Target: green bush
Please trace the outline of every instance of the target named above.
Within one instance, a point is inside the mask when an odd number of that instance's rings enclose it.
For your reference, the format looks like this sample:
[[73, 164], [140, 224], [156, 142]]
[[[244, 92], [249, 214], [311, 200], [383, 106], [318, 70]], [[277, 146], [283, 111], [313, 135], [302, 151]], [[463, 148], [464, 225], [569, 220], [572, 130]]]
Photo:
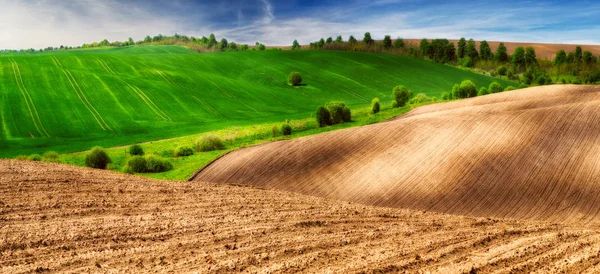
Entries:
[[339, 101], [335, 101], [329, 103], [325, 106], [329, 112], [331, 116], [331, 124], [337, 124], [341, 123], [345, 121], [349, 121], [348, 117], [345, 116], [349, 113], [349, 109], [346, 110], [346, 106], [344, 102]]
[[349, 107], [345, 106], [344, 107], [342, 111], [342, 118], [343, 122], [351, 122], [351, 111]]
[[291, 135], [292, 133], [292, 127], [288, 124], [286, 123], [281, 126], [281, 131], [284, 136]]
[[412, 95], [412, 92], [410, 91], [405, 87], [401, 85], [394, 87], [392, 94], [393, 98], [394, 98], [399, 108], [405, 106], [409, 99]]
[[419, 104], [431, 102], [434, 100], [430, 97], [429, 97], [423, 93], [419, 93], [409, 101], [412, 104]]
[[319, 126], [319, 127], [323, 127], [327, 125], [331, 125], [331, 115], [329, 111], [324, 107], [323, 106], [319, 106], [316, 111], [316, 120]]
[[[146, 172], [153, 173], [158, 173], [168, 171], [173, 169], [173, 166], [171, 162], [158, 156], [154, 155], [149, 155], [145, 157], [146, 163]], [[190, 150], [192, 149], [188, 147]]]
[[398, 108], [399, 107], [397, 101], [396, 100], [392, 100], [391, 104], [392, 108]]
[[451, 99], [450, 94], [452, 93], [447, 92], [443, 92], [440, 97], [442, 100], [447, 101], [445, 100], [449, 100]]
[[17, 160], [23, 161], [28, 160], [28, 156], [26, 155], [20, 155], [15, 158]]
[[475, 97], [477, 94], [477, 89], [475, 85], [472, 81], [468, 80], [463, 80], [460, 85], [455, 85], [453, 88], [453, 98], [464, 98]]
[[57, 152], [53, 151], [49, 151], [45, 153], [44, 153], [42, 157], [42, 161], [47, 162], [53, 162], [57, 163], [61, 161], [59, 159], [59, 155]]
[[175, 157], [175, 151], [172, 149], [167, 149], [169, 150], [164, 150], [159, 153], [160, 156], [163, 157], [169, 158], [170, 157]]
[[515, 90], [515, 87], [511, 86], [509, 86], [505, 88], [504, 91], [508, 91]]
[[130, 173], [143, 173], [147, 172], [147, 162], [145, 157], [141, 156], [134, 156], [130, 158], [129, 158], [125, 166], [125, 172]]
[[133, 156], [143, 156], [145, 153], [142, 147], [138, 144], [134, 144], [129, 147], [129, 154]]
[[110, 158], [104, 150], [103, 148], [99, 147], [94, 147], [90, 152], [85, 155], [85, 165], [88, 167], [100, 169], [106, 169], [107, 165], [113, 162], [111, 160]]
[[214, 135], [204, 135], [197, 141], [196, 146], [196, 151], [200, 152], [204, 152], [217, 150], [221, 150], [225, 148], [221, 139], [218, 137]]
[[42, 156], [38, 154], [33, 154], [29, 156], [28, 159], [30, 161], [40, 161], [42, 160]]
[[177, 147], [174, 153], [175, 155], [173, 156], [177, 157], [181, 157], [190, 156], [194, 154], [194, 151], [192, 147], [184, 146], [181, 146]]
[[380, 112], [380, 105], [379, 100], [378, 98], [374, 98], [372, 101], [372, 106], [371, 104], [372, 110], [372, 112], [375, 114], [379, 112]]
[[274, 137], [276, 137], [278, 132], [278, 130], [277, 126], [274, 125], [271, 130], [273, 138]]
[[293, 86], [297, 86], [301, 84], [302, 80], [301, 74], [297, 72], [293, 72], [289, 74], [288, 79], [289, 83], [293, 85]]
[[482, 87], [478, 92], [478, 94], [476, 95], [480, 96], [490, 94], [490, 93], [486, 87]]
[[498, 93], [503, 91], [503, 89], [501, 85], [497, 82], [491, 82], [489, 86], [489, 93]]
[[504, 65], [502, 65], [498, 67], [496, 71], [498, 74], [499, 75], [504, 76], [506, 75], [508, 70], [507, 69]]

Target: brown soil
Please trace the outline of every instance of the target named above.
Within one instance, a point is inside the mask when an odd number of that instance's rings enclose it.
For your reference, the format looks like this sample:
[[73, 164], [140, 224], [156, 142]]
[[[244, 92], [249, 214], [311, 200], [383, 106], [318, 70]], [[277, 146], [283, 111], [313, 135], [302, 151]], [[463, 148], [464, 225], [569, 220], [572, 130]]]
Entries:
[[167, 182], [65, 165], [2, 160], [0, 164], [0, 273], [53, 272], [120, 272], [124, 273], [145, 272], [201, 273], [210, 272], [364, 272], [368, 273], [415, 272], [463, 273], [473, 270], [483, 273], [494, 271], [519, 272], [598, 271], [600, 236], [596, 228], [544, 223], [464, 217], [389, 208], [379, 208], [282, 192], [237, 186], [217, 185], [199, 182]]
[[242, 149], [222, 157], [199, 174], [196, 179], [207, 182], [249, 185], [371, 205], [413, 209], [482, 217], [511, 218], [570, 223], [594, 223], [600, 220], [600, 86], [546, 86], [501, 93], [452, 102], [421, 107], [392, 121]]

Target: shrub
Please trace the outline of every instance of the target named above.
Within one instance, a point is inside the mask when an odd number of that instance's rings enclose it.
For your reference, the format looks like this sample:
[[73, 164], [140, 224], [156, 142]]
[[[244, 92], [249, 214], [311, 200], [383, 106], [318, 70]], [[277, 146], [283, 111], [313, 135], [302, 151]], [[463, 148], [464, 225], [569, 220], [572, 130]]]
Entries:
[[133, 156], [143, 156], [145, 153], [142, 147], [138, 144], [134, 144], [129, 147], [129, 154]]
[[278, 132], [278, 130], [277, 126], [274, 125], [271, 130], [273, 138], [274, 137], [276, 137]]
[[30, 161], [40, 161], [42, 160], [42, 156], [38, 154], [33, 154], [29, 156], [28, 159]]
[[349, 109], [345, 110], [346, 106], [344, 102], [339, 101], [335, 101], [329, 103], [325, 106], [330, 113], [331, 117], [331, 124], [338, 124], [343, 122], [347, 120], [349, 121], [348, 117], [345, 117], [345, 112], [347, 111], [349, 114]]
[[286, 123], [281, 126], [281, 131], [284, 136], [291, 135], [292, 133], [292, 127], [288, 124]]
[[394, 87], [392, 95], [397, 103], [398, 107], [402, 107], [405, 106], [412, 94], [411, 93], [407, 88], [401, 85]]
[[489, 93], [498, 93], [503, 91], [503, 89], [501, 85], [497, 82], [491, 82], [489, 86]]
[[331, 115], [329, 111], [324, 107], [323, 106], [319, 106], [316, 111], [316, 119], [319, 127], [322, 127], [327, 125], [331, 125]]
[[18, 156], [14, 159], [19, 160], [23, 161], [28, 160], [28, 156], [24, 155], [20, 155]]
[[509, 86], [505, 88], [504, 91], [508, 91], [515, 90], [515, 87], [511, 86]]
[[410, 100], [410, 103], [413, 104], [419, 104], [431, 102], [434, 100], [430, 97], [429, 97], [423, 93], [420, 93], [418, 94]]
[[125, 172], [130, 173], [143, 173], [147, 172], [147, 162], [145, 157], [141, 156], [134, 156], [130, 158], [129, 158], [125, 166]]
[[110, 158], [104, 150], [103, 148], [99, 147], [94, 147], [90, 152], [85, 155], [85, 165], [88, 167], [100, 169], [106, 169], [107, 165], [112, 162]]
[[476, 95], [480, 96], [490, 94], [490, 93], [486, 87], [482, 87], [478, 92], [478, 94]]
[[477, 94], [477, 89], [475, 85], [472, 81], [468, 80], [463, 80], [460, 85], [455, 85], [453, 88], [453, 98], [464, 98], [475, 97]]
[[450, 94], [449, 92], [443, 92], [440, 97], [441, 97], [442, 100], [449, 100], [451, 99]]
[[175, 151], [172, 149], [167, 149], [169, 150], [165, 150], [161, 151], [159, 155], [162, 157], [174, 157], [175, 155]]
[[49, 151], [43, 154], [42, 159], [44, 162], [53, 162], [57, 163], [61, 161], [59, 159], [59, 155], [57, 152], [51, 151]]
[[342, 118], [343, 122], [351, 122], [351, 111], [349, 107], [345, 106], [344, 107], [342, 111]]
[[302, 80], [301, 74], [297, 72], [293, 72], [289, 74], [288, 79], [289, 83], [293, 85], [293, 86], [297, 86], [301, 84]]
[[497, 75], [506, 76], [508, 70], [507, 69], [504, 65], [502, 65], [498, 67], [496, 71], [499, 74]]
[[380, 112], [380, 105], [379, 100], [378, 98], [374, 98], [372, 101], [372, 112], [375, 114], [379, 112]]
[[391, 104], [392, 108], [398, 108], [399, 107], [397, 101], [396, 100], [392, 100]]
[[[167, 171], [173, 169], [173, 166], [171, 162], [158, 156], [154, 155], [149, 155], [145, 157], [146, 163], [146, 172], [153, 173], [158, 173]], [[188, 147], [190, 150], [192, 149]]]
[[175, 157], [181, 157], [190, 156], [194, 154], [193, 148], [192, 147], [184, 146], [181, 146], [177, 147], [174, 153]]
[[224, 149], [224, 146], [222, 140], [218, 137], [214, 135], [204, 135], [197, 141], [196, 146], [196, 151], [200, 152], [204, 152]]

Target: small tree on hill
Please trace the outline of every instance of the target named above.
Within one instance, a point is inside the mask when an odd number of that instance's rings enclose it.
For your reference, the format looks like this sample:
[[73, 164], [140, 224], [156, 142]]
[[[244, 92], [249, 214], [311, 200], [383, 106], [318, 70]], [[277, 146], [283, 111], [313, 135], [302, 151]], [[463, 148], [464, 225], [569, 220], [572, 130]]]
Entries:
[[326, 41], [327, 44], [331, 44], [333, 42], [333, 38], [332, 37], [328, 37]]
[[354, 44], [358, 42], [356, 38], [352, 35], [351, 34], [348, 40], [349, 43]]
[[391, 35], [386, 35], [384, 38], [383, 43], [383, 47], [386, 49], [390, 49], [392, 46], [392, 40], [390, 36]]
[[335, 40], [336, 43], [342, 43], [343, 41], [343, 39], [341, 35], [339, 35]]
[[281, 131], [284, 136], [287, 136], [292, 134], [292, 127], [287, 123], [285, 124], [283, 124], [281, 128]]
[[489, 93], [498, 93], [503, 91], [503, 89], [501, 85], [497, 82], [491, 82], [489, 86]]
[[480, 52], [479, 50], [480, 58], [483, 60], [489, 60], [493, 59], [493, 54], [489, 45], [487, 42], [488, 41], [483, 40], [480, 44]]
[[339, 101], [335, 101], [329, 103], [325, 106], [331, 115], [331, 122], [332, 124], [336, 124], [344, 122], [349, 122], [351, 119], [351, 114], [350, 110], [346, 105], [344, 102]]
[[331, 117], [330, 113], [325, 107], [321, 106], [319, 106], [316, 111], [316, 115], [317, 125], [318, 123], [319, 127], [323, 127], [331, 124]]
[[292, 50], [295, 50], [300, 49], [300, 45], [297, 40], [295, 40], [293, 41]]
[[374, 98], [372, 101], [372, 112], [375, 114], [379, 112], [380, 112], [380, 105], [379, 100], [378, 98]]
[[299, 72], [291, 72], [289, 75], [288, 80], [291, 85], [296, 86], [300, 85], [302, 81], [302, 78]]
[[397, 105], [397, 107], [404, 107], [410, 98], [411, 96], [411, 92], [405, 87], [401, 85], [394, 87], [393, 90], [392, 95]]
[[403, 38], [398, 37], [394, 42], [394, 48], [399, 49], [404, 48], [405, 46], [405, 44]]
[[85, 159], [84, 160], [87, 167], [97, 168], [98, 169], [106, 169], [107, 165], [113, 162], [111, 160], [110, 158], [103, 148], [99, 147], [94, 147], [90, 152], [85, 155]]
[[466, 43], [466, 39], [463, 37], [458, 41], [457, 50], [457, 57], [460, 58], [464, 58], [465, 56]]
[[456, 85], [453, 87], [452, 94], [453, 92], [452, 97], [455, 98], [466, 98], [473, 97], [477, 96], [477, 90], [476, 86], [472, 81], [468, 80], [463, 80], [460, 85]]
[[145, 154], [142, 147], [138, 144], [134, 144], [129, 147], [129, 154], [135, 156], [135, 155], [142, 156]]
[[368, 45], [370, 46], [374, 44], [374, 40], [371, 37], [371, 36], [370, 32], [366, 32], [364, 35], [363, 42]]
[[494, 57], [498, 62], [505, 63], [509, 61], [509, 57], [507, 52], [507, 48], [505, 47], [504, 43], [500, 43], [497, 49]]

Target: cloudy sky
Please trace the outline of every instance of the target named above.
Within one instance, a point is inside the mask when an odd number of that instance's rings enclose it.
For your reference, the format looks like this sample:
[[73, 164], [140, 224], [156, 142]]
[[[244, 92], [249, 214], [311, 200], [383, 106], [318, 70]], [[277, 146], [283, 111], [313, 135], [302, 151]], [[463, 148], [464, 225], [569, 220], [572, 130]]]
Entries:
[[124, 41], [129, 37], [139, 41], [146, 35], [164, 34], [169, 35], [176, 33], [200, 37], [212, 33], [236, 42], [252, 44], [257, 41], [270, 45], [290, 45], [295, 38], [303, 44], [325, 37], [341, 35], [346, 39], [351, 34], [359, 38], [368, 30], [375, 39], [381, 39], [386, 33], [394, 37], [415, 38], [447, 38], [451, 39], [463, 37], [492, 41], [523, 41], [557, 43], [600, 44], [600, 1], [528, 1], [506, 0], [483, 1], [357, 0], [308, 0], [226, 0], [222, 1], [156, 0], [0, 0], [0, 49], [40, 48], [63, 45], [74, 46], [103, 39]]

